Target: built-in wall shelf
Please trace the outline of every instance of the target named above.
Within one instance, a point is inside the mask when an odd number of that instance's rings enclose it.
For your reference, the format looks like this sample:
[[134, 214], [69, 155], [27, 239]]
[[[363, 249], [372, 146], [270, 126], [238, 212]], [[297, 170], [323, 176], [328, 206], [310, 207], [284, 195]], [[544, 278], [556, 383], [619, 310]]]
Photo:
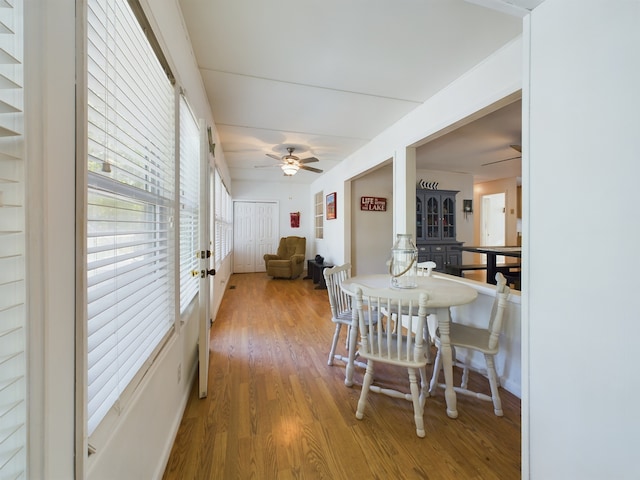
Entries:
[[11, 255], [8, 255], [0, 256], [0, 261], [5, 260], [19, 258], [23, 256], [20, 254], [15, 254]]
[[2, 236], [13, 235], [22, 233], [22, 232], [18, 230], [14, 231], [4, 231], [0, 230], [0, 236]]
[[0, 184], [5, 183], [18, 183], [17, 181], [0, 177]]

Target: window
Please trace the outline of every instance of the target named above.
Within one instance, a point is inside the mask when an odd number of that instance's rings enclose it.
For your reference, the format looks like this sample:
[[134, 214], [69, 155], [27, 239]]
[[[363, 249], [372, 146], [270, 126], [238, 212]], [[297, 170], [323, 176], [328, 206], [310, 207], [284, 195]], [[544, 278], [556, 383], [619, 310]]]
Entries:
[[319, 239], [323, 239], [323, 230], [324, 212], [323, 208], [324, 202], [324, 195], [322, 191], [315, 194], [315, 238]]
[[174, 323], [175, 307], [173, 219], [175, 199], [174, 117], [175, 95], [172, 83], [147, 38], [127, 0], [89, 0], [87, 15], [88, 114], [87, 240], [87, 296], [88, 434], [92, 433], [134, 378], [140, 378]]
[[222, 260], [230, 254], [232, 246], [233, 223], [232, 204], [231, 198], [226, 188], [218, 171], [216, 169], [215, 176], [215, 259], [216, 268], [219, 268]]
[[200, 188], [200, 133], [197, 122], [184, 97], [181, 95], [180, 104], [180, 192], [179, 196], [180, 208], [180, 313], [184, 312], [186, 308], [198, 292], [199, 284], [199, 276], [193, 276], [191, 272], [199, 270], [199, 261], [196, 254], [199, 250], [199, 210]]
[[23, 49], [22, 0], [13, 0], [9, 2], [0, 0], [0, 80], [0, 478], [26, 478], [27, 453], [26, 448], [26, 349], [25, 264], [25, 174], [23, 125]]

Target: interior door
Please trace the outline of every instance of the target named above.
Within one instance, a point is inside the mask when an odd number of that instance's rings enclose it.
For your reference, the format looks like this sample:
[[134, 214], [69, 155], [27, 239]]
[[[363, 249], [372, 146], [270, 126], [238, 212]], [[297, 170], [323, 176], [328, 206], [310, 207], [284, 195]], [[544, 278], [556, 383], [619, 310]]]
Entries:
[[275, 253], [278, 245], [278, 204], [274, 202], [259, 202], [235, 201], [234, 206], [234, 273], [266, 272], [263, 257], [265, 253]]
[[257, 203], [255, 207], [255, 235], [255, 249], [255, 272], [266, 272], [266, 267], [263, 258], [266, 253], [275, 253], [278, 245], [278, 205], [275, 203]]
[[234, 202], [234, 273], [249, 273], [257, 271], [255, 261], [255, 203], [251, 202]]
[[208, 388], [208, 372], [210, 347], [211, 311], [214, 283], [211, 278], [215, 273], [213, 262], [215, 258], [213, 250], [213, 235], [214, 223], [211, 218], [214, 214], [215, 183], [213, 179], [214, 172], [210, 162], [209, 143], [207, 129], [201, 123], [201, 157], [200, 180], [200, 207], [199, 211], [200, 231], [200, 250], [198, 254], [200, 261], [199, 312], [199, 340], [198, 344], [199, 366], [199, 395], [201, 399], [207, 396]]
[[[504, 192], [502, 193], [491, 194], [482, 196], [482, 208], [481, 215], [482, 223], [481, 246], [502, 246], [506, 245], [506, 196]], [[497, 256], [497, 263], [504, 263], [504, 256]]]

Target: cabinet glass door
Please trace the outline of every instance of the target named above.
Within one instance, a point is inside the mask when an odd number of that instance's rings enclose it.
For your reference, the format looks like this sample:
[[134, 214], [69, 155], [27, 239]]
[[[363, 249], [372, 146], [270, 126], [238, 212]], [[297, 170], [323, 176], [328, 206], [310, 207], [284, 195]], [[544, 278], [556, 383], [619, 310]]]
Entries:
[[443, 233], [442, 237], [449, 239], [455, 239], [455, 209], [454, 200], [451, 198], [444, 198], [442, 204], [442, 226]]
[[427, 221], [426, 230], [426, 236], [429, 238], [440, 238], [440, 231], [439, 227], [440, 221], [440, 212], [439, 203], [437, 198], [433, 196], [427, 198], [426, 221]]
[[423, 212], [423, 204], [421, 196], [417, 196], [416, 199], [416, 239], [423, 239], [424, 237]]

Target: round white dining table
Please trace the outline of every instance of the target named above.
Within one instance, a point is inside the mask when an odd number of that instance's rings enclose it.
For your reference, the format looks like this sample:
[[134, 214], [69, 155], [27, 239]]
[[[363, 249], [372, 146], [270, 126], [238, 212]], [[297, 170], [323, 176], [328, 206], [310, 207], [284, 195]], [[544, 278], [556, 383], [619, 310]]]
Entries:
[[[449, 307], [471, 303], [477, 298], [478, 292], [473, 288], [460, 282], [437, 276], [416, 276], [418, 288], [428, 292], [429, 300], [429, 313], [436, 316], [438, 325], [445, 383], [445, 395], [447, 415], [451, 418], [458, 417], [456, 394], [453, 387], [453, 373], [452, 350], [450, 342], [450, 314]], [[355, 295], [358, 284], [369, 288], [384, 289], [396, 289], [390, 285], [390, 274], [369, 274], [367, 275], [357, 275], [343, 280], [341, 287], [347, 294]], [[352, 383], [351, 377], [353, 370], [353, 365], [347, 365], [348, 382]], [[354, 314], [352, 328], [358, 329], [357, 322]]]
[[[469, 286], [456, 281], [434, 276], [417, 276], [416, 278], [419, 289], [423, 289], [429, 293], [429, 305], [434, 308], [462, 305], [472, 302], [477, 298], [478, 292]], [[383, 289], [385, 288], [396, 289], [390, 285], [390, 275], [386, 274], [369, 274], [355, 276], [343, 280], [342, 287], [344, 291], [350, 294], [355, 294], [354, 284], [360, 284], [369, 288]]]

